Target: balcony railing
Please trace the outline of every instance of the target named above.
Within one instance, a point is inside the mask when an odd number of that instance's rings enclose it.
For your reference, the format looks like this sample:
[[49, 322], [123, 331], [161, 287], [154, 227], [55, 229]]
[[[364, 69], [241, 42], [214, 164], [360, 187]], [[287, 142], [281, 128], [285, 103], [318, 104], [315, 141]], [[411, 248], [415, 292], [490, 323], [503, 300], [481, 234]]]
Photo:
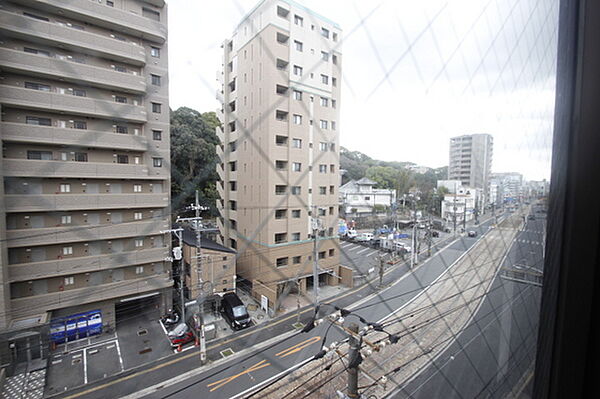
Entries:
[[126, 59], [127, 62], [138, 65], [144, 65], [146, 57], [144, 48], [134, 43], [122, 41], [106, 36], [98, 34], [74, 29], [64, 24], [42, 21], [31, 18], [12, 12], [4, 10], [0, 10], [0, 28], [10, 35], [21, 37], [24, 35], [34, 37], [39, 41], [49, 42], [53, 45], [60, 45], [74, 49], [77, 51], [86, 52], [90, 49], [104, 57], [111, 58], [118, 57]]
[[130, 179], [151, 177], [156, 178], [167, 178], [166, 175], [157, 177], [150, 174], [148, 166], [144, 165], [109, 163], [82, 162], [68, 161], [54, 161], [19, 159], [11, 159], [5, 158], [3, 161], [4, 176], [17, 177], [51, 177], [74, 178], [130, 178]]
[[10, 282], [26, 281], [63, 275], [69, 275], [111, 269], [126, 266], [163, 261], [168, 255], [169, 251], [168, 246], [148, 249], [90, 256], [49, 260], [37, 262], [24, 263], [9, 265], [9, 278]]
[[160, 208], [168, 206], [168, 197], [168, 193], [143, 194], [60, 194], [35, 195], [31, 194], [27, 195], [5, 195], [4, 199], [6, 212], [52, 211], [82, 210], [91, 209], [115, 209], [138, 208]]
[[124, 104], [111, 101], [97, 99], [37, 90], [5, 85], [0, 85], [0, 102], [7, 105], [11, 105], [24, 108], [29, 108], [60, 113], [65, 113], [111, 119], [117, 118], [134, 122], [143, 123], [147, 122], [147, 113], [145, 107], [129, 104]]
[[145, 93], [146, 89], [146, 84], [143, 76], [123, 72], [119, 72], [112, 69], [83, 64], [75, 62], [47, 56], [28, 53], [22, 51], [0, 47], [0, 63], [5, 69], [19, 72], [32, 73], [47, 77], [64, 79], [69, 81], [115, 90], [119, 90], [124, 89], [138, 93]]
[[148, 142], [145, 136], [139, 136], [127, 134], [122, 134], [100, 131], [66, 128], [61, 128], [50, 126], [42, 126], [19, 123], [2, 122], [3, 138], [4, 141], [21, 142], [54, 145], [73, 145], [97, 148], [117, 148], [125, 150], [142, 151], [148, 151]]

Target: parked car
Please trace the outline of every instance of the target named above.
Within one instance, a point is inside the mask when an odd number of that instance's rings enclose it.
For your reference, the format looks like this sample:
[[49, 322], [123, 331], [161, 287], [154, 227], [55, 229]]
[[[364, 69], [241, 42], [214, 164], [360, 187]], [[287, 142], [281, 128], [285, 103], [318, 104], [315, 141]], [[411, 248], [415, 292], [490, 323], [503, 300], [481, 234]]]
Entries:
[[371, 241], [374, 237], [375, 236], [371, 233], [362, 233], [358, 235], [356, 239], [357, 242], [367, 242]]
[[225, 319], [227, 320], [232, 329], [237, 330], [245, 328], [251, 325], [251, 319], [245, 306], [243, 303], [235, 293], [225, 293], [222, 298], [220, 311]]
[[357, 233], [356, 230], [352, 229], [349, 229], [347, 232], [346, 237], [351, 240], [356, 238], [357, 237]]
[[194, 340], [194, 336], [188, 325], [183, 322], [179, 324], [167, 334], [172, 347], [176, 347], [192, 341]]
[[431, 231], [432, 237], [436, 238], [439, 237], [439, 232], [434, 230]]
[[531, 215], [528, 215], [528, 220], [534, 220], [536, 219], [534, 215], [533, 214], [529, 214]]
[[468, 237], [475, 237], [477, 236], [477, 232], [473, 230], [469, 230], [471, 231], [468, 231]]

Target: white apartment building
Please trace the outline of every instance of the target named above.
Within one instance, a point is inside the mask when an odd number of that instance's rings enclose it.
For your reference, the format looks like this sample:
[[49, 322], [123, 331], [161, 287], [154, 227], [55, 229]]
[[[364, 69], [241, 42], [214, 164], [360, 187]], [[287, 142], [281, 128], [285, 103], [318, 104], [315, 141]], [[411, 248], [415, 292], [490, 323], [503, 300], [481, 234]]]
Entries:
[[456, 220], [456, 226], [462, 226], [463, 223], [473, 220], [477, 212], [481, 213], [481, 207], [482, 190], [468, 187], [462, 186], [458, 188], [456, 193], [448, 194], [444, 196], [444, 200], [442, 202], [442, 218], [451, 229]]
[[377, 206], [386, 207], [391, 207], [396, 201], [396, 191], [389, 189], [377, 189], [373, 187], [378, 183], [367, 178], [363, 178], [358, 180], [352, 180], [340, 187], [339, 191], [341, 203], [346, 214], [368, 214], [373, 213]]
[[217, 204], [221, 215], [219, 225], [221, 243], [238, 252], [237, 274], [251, 283], [254, 295], [259, 299], [268, 298], [270, 308], [277, 309], [281, 295], [296, 289], [304, 293], [313, 283], [312, 273], [313, 255], [312, 217], [318, 218], [322, 227], [318, 233], [319, 280], [321, 284], [338, 284], [340, 279], [337, 226], [338, 215], [340, 103], [341, 99], [341, 29], [337, 24], [291, 0], [262, 0], [243, 18], [230, 39], [224, 42], [223, 70], [219, 77], [222, 89], [218, 95], [223, 104], [218, 113], [224, 128], [217, 132], [222, 144], [216, 148], [222, 161], [217, 170], [221, 180], [217, 187], [221, 198]]

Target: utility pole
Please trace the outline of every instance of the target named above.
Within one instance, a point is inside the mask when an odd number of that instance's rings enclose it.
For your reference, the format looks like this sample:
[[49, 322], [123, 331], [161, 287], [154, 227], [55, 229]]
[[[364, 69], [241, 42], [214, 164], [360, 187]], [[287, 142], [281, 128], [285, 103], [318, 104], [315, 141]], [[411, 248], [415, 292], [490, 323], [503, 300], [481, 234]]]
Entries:
[[384, 257], [385, 256], [381, 255], [379, 257], [379, 288], [380, 290], [383, 286], [384, 267], [385, 262], [384, 261]]
[[183, 228], [181, 228], [161, 231], [162, 234], [171, 233], [175, 234], [179, 241], [179, 248], [173, 248], [173, 257], [167, 257], [166, 260], [168, 261], [179, 260], [179, 266], [180, 290], [181, 316], [181, 320], [185, 322], [185, 309], [184, 286], [184, 263], [182, 255], [183, 242], [182, 237]]
[[361, 360], [360, 357], [360, 348], [361, 344], [359, 339], [355, 337], [357, 336], [360, 327], [355, 323], [349, 323], [348, 330], [355, 334], [350, 334], [349, 339], [349, 350], [348, 357], [349, 361], [348, 366], [348, 390], [347, 394], [349, 398], [356, 399], [360, 397], [358, 391], [358, 368]]

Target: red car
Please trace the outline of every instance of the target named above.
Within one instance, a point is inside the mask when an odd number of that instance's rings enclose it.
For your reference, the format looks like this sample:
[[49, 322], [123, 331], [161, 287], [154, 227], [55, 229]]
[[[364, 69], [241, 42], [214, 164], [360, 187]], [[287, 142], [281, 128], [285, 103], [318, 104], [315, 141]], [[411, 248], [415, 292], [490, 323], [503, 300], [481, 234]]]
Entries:
[[177, 347], [180, 345], [184, 346], [183, 345], [190, 342], [194, 341], [194, 335], [191, 331], [187, 331], [182, 335], [170, 338], [172, 348], [173, 347]]

